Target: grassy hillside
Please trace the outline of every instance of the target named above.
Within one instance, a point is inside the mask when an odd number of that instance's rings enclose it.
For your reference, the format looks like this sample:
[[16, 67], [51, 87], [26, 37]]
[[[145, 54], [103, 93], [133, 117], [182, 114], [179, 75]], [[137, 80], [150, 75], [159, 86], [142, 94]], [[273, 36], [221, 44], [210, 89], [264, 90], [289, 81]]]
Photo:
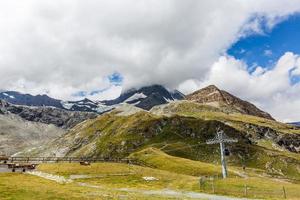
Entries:
[[183, 174], [195, 176], [221, 176], [221, 166], [203, 162], [195, 161], [183, 158], [171, 156], [156, 148], [150, 147], [138, 152], [132, 153], [129, 158], [140, 161], [147, 166], [158, 169], [162, 169], [168, 171], [174, 172], [179, 174]]
[[[290, 147], [290, 145], [279, 145], [278, 141], [291, 136], [299, 136], [299, 130], [285, 124], [274, 121], [256, 117], [231, 113], [227, 114], [219, 108], [182, 101], [168, 104], [154, 108], [149, 112], [142, 111], [134, 112], [125, 115], [117, 110], [79, 124], [66, 134], [45, 146], [32, 152], [41, 155], [102, 157], [105, 158], [122, 158], [139, 154], [141, 158], [146, 159], [142, 152], [148, 155], [147, 159], [154, 161], [159, 159], [164, 160], [167, 155], [161, 153], [164, 152], [171, 156], [209, 163], [216, 165], [220, 164], [219, 145], [206, 145], [206, 140], [215, 136], [216, 128], [219, 127], [230, 137], [238, 139], [238, 143], [225, 145], [230, 154], [227, 158], [229, 165], [238, 167], [245, 166], [248, 168], [258, 168], [275, 177], [283, 177], [295, 180], [300, 180], [300, 154], [292, 152], [285, 147]], [[149, 155], [156, 155], [150, 159]], [[154, 168], [157, 162], [153, 162]], [[191, 169], [196, 167], [191, 165]], [[160, 152], [156, 151], [158, 148]]]
[[218, 107], [207, 105], [200, 104], [188, 101], [179, 101], [154, 107], [151, 111], [151, 113], [159, 115], [172, 115], [177, 114], [177, 115], [194, 117], [207, 120], [215, 120], [224, 122], [229, 124], [242, 131], [245, 131], [245, 124], [251, 124], [256, 125], [262, 127], [267, 127], [283, 133], [291, 133], [300, 134], [300, 129], [293, 126], [264, 118], [241, 114], [232, 110], [228, 110], [228, 107]]

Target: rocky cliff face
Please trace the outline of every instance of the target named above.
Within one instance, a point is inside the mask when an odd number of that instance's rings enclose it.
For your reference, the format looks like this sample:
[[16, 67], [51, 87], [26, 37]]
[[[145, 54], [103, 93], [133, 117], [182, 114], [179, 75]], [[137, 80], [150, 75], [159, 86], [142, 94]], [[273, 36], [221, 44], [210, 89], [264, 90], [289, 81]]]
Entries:
[[203, 104], [207, 104], [217, 106], [224, 106], [241, 113], [265, 118], [272, 120], [274, 120], [271, 115], [259, 109], [254, 105], [235, 96], [225, 91], [218, 89], [215, 85], [211, 85], [207, 87], [199, 90], [191, 94], [186, 96], [186, 100], [188, 100]]
[[28, 121], [44, 123], [45, 124], [52, 124], [58, 127], [60, 127], [66, 129], [70, 128], [83, 121], [87, 119], [89, 119], [94, 118], [98, 116], [96, 113], [84, 112], [73, 112], [60, 109], [51, 107], [38, 107], [20, 106], [14, 105], [2, 100], [0, 100], [0, 114], [14, 114]]

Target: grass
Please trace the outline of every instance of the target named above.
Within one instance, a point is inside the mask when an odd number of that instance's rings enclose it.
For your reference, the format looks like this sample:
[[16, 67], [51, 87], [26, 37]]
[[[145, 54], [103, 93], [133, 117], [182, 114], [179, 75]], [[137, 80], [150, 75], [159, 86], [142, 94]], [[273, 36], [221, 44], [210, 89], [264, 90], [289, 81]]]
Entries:
[[36, 177], [23, 174], [11, 173], [0, 173], [0, 199], [5, 200], [11, 200], [16, 199], [29, 200], [36, 199], [34, 200], [55, 199], [59, 199], [63, 200], [68, 199], [81, 199], [85, 192], [87, 192], [90, 190], [85, 190], [85, 191], [81, 188], [73, 185], [63, 185], [47, 180]]
[[181, 174], [189, 175], [194, 176], [221, 176], [221, 166], [203, 162], [195, 161], [183, 158], [171, 156], [155, 148], [151, 147], [152, 148], [147, 148], [141, 151], [134, 153], [129, 156], [129, 158], [134, 159], [141, 161], [146, 165], [150, 166], [154, 168], [160, 169]]
[[[113, 163], [97, 163], [90, 166], [82, 166], [76, 163], [44, 164], [38, 167], [41, 170], [49, 173], [53, 173], [63, 175], [67, 177], [73, 174], [89, 174], [95, 176], [91, 178], [75, 180], [78, 182], [83, 182], [92, 185], [104, 187], [108, 191], [112, 191], [123, 188], [138, 190], [159, 190], [168, 189], [176, 191], [191, 191], [198, 192], [213, 193], [212, 188], [212, 183], [211, 178], [214, 173], [214, 169], [210, 170], [204, 163], [178, 158], [177, 163], [174, 164], [174, 158], [170, 157], [165, 157], [165, 162], [171, 164], [171, 166], [161, 165], [156, 165], [156, 169], [132, 165], [130, 168], [127, 164]], [[248, 178], [233, 176], [227, 179], [214, 179], [215, 194], [217, 194], [241, 197], [245, 197], [245, 184], [248, 189], [247, 197], [251, 198], [274, 199], [280, 199], [283, 193], [281, 188], [284, 186], [286, 190], [288, 199], [297, 199], [300, 194], [300, 185], [283, 180], [276, 179], [265, 176], [260, 170], [250, 169], [247, 172]], [[177, 169], [177, 166], [183, 165], [189, 167], [189, 164], [195, 167], [198, 172], [193, 176], [186, 174], [193, 174], [181, 168]], [[199, 177], [197, 174], [207, 175], [204, 187], [199, 188]], [[147, 181], [143, 180], [143, 176], [151, 176], [157, 178], [157, 181]], [[149, 164], [155, 165], [159, 161], [150, 159], [148, 160]], [[233, 171], [241, 172], [240, 169], [233, 167], [228, 167]], [[123, 171], [124, 175], [113, 175], [116, 173], [122, 173]], [[197, 168], [197, 162], [200, 167]]]
[[[162, 170], [139, 166], [119, 163], [94, 163], [89, 166], [82, 166], [77, 163], [61, 163], [57, 164], [44, 164], [39, 166], [39, 170], [49, 173], [53, 173], [58, 175], [62, 175], [68, 177], [71, 175], [83, 175], [99, 176], [102, 178], [91, 178], [84, 180], [79, 181], [86, 181], [90, 184], [106, 185], [106, 187], [111, 188], [120, 188], [125, 187], [145, 189], [161, 189], [166, 187], [174, 189], [186, 189], [188, 190], [193, 188], [196, 182], [197, 178], [192, 176], [188, 176], [183, 174], [178, 174]], [[152, 182], [145, 181], [142, 177], [154, 177], [158, 178], [158, 181]]]
[[[64, 200], [77, 199], [173, 199], [170, 197], [155, 195], [146, 195], [145, 191], [150, 191], [157, 190], [162, 191], [166, 189], [176, 191], [191, 191], [198, 192], [213, 193], [212, 184], [214, 184], [214, 189], [216, 194], [241, 197], [245, 197], [245, 185], [248, 188], [247, 193], [247, 198], [277, 199], [281, 199], [283, 194], [282, 188], [284, 185], [288, 199], [297, 199], [300, 195], [300, 184], [294, 183], [287, 180], [277, 179], [266, 176], [262, 170], [256, 169], [247, 169], [245, 173], [238, 167], [229, 166], [230, 177], [226, 179], [215, 178], [220, 174], [220, 166], [167, 155], [163, 152], [154, 148], [148, 148], [139, 152], [134, 153], [129, 157], [141, 160], [152, 167], [147, 167], [117, 163], [93, 163], [89, 166], [83, 166], [78, 163], [64, 163], [42, 164], [38, 166], [38, 170], [49, 173], [63, 176], [68, 178], [72, 175], [90, 175], [86, 178], [76, 179], [71, 183], [61, 184], [30, 175], [15, 173], [4, 173], [0, 174], [0, 199], [60, 199]], [[199, 188], [199, 176], [205, 177], [203, 187]], [[154, 181], [145, 181], [142, 177], [154, 177], [159, 180]], [[244, 176], [235, 176], [243, 172]], [[87, 186], [82, 186], [83, 182]], [[247, 178], [243, 178], [246, 174]], [[210, 178], [214, 177], [214, 181]]]
[[108, 187], [104, 188], [95, 188], [79, 186], [77, 183], [61, 184], [52, 181], [37, 177], [29, 175], [17, 173], [0, 173], [0, 199], [3, 200], [92, 200], [115, 200], [124, 199], [135, 200], [139, 199], [146, 200], [160, 200], [175, 199], [177, 198], [168, 197], [157, 195], [145, 195], [142, 193], [121, 191], [117, 190], [113, 190]]
[[[215, 188], [215, 192], [224, 194], [225, 195], [235, 194], [239, 196], [245, 196], [245, 187], [247, 187], [247, 197], [257, 198], [270, 199], [283, 199], [283, 187], [285, 187], [286, 192], [288, 199], [298, 199], [300, 194], [300, 184], [294, 184], [280, 180], [266, 178], [256, 177], [251, 177], [246, 179], [238, 178], [232, 178], [217, 180], [214, 182]], [[211, 180], [206, 186], [207, 190], [211, 190]]]

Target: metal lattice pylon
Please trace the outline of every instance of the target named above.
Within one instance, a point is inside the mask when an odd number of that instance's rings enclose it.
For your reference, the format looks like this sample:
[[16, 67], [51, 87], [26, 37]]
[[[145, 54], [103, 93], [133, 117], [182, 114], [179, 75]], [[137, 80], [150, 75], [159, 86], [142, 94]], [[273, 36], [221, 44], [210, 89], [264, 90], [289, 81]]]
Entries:
[[239, 141], [237, 139], [229, 138], [224, 132], [224, 131], [219, 128], [218, 127], [217, 132], [215, 138], [207, 140], [206, 143], [209, 144], [220, 144], [220, 152], [221, 156], [222, 170], [223, 178], [226, 178], [227, 176], [227, 170], [225, 157], [224, 153], [225, 149], [225, 143], [234, 143]]

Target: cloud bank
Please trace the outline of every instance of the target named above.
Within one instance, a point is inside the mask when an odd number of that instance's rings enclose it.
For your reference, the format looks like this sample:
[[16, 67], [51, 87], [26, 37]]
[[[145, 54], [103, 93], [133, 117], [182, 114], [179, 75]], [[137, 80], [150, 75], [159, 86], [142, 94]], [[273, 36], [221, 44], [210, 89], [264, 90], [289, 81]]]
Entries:
[[210, 84], [214, 84], [221, 88], [230, 92], [242, 98], [249, 100], [265, 110], [269, 111], [277, 119], [284, 121], [293, 121], [299, 119], [300, 107], [300, 83], [293, 83], [291, 78], [300, 78], [300, 56], [292, 53], [293, 52], [288, 52], [283, 55], [271, 69], [267, 69], [259, 66], [251, 73], [248, 72], [248, 66], [242, 61], [229, 56], [222, 56], [212, 66], [204, 81], [201, 82], [193, 81], [186, 82], [180, 86], [187, 89], [189, 86], [197, 88], [205, 86]]
[[[225, 53], [228, 48], [240, 38], [253, 34], [262, 34], [266, 31], [270, 30], [278, 23], [300, 10], [300, 0], [294, 0], [267, 0], [255, 1], [233, 0], [229, 1], [209, 0], [200, 1], [196, 0], [109, 0], [54, 0], [48, 1], [28, 0], [22, 1], [13, 0], [0, 2], [0, 90], [14, 90], [36, 94], [45, 93], [60, 99], [72, 99], [77, 92], [86, 91], [89, 97], [95, 99], [106, 99], [116, 97], [122, 89], [156, 83], [164, 85], [169, 88], [178, 88], [185, 92], [190, 92], [207, 83], [214, 82], [224, 88], [247, 99], [254, 100], [273, 114], [277, 112], [274, 108], [268, 108], [266, 102], [267, 96], [277, 101], [281, 98], [286, 98], [296, 93], [298, 86], [290, 85], [286, 71], [286, 57], [293, 57], [292, 53], [288, 53], [283, 56], [272, 71], [266, 71], [262, 68], [257, 68], [255, 73], [249, 74], [244, 63], [229, 57]], [[109, 78], [113, 73], [118, 73], [123, 77], [121, 85], [113, 83]], [[269, 80], [276, 77], [278, 73], [282, 79], [277, 83], [270, 84]], [[262, 91], [262, 86], [269, 89], [267, 95]], [[278, 114], [278, 118], [285, 119], [285, 113]], [[239, 76], [246, 77], [247, 81], [235, 78]], [[299, 74], [299, 68], [292, 73]], [[281, 93], [287, 88], [289, 93]], [[97, 94], [92, 91], [102, 91]], [[275, 98], [279, 94], [284, 96]]]

